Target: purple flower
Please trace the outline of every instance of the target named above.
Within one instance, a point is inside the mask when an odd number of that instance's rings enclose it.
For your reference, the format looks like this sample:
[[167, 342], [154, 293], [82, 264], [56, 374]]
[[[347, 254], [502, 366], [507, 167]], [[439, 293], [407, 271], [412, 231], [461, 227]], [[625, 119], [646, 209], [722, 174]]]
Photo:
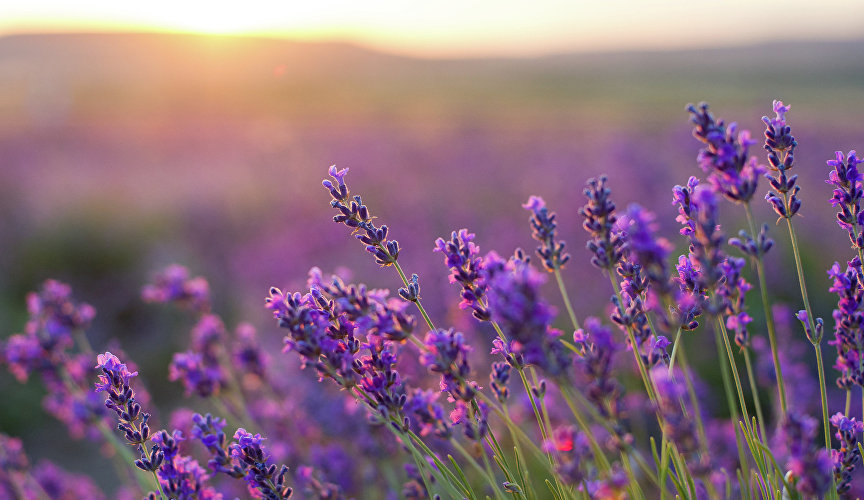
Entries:
[[445, 330], [439, 329], [427, 333], [424, 343], [427, 350], [420, 355], [420, 362], [431, 371], [441, 374], [440, 386], [442, 391], [446, 391], [454, 400], [458, 399], [467, 402], [473, 400], [478, 389], [476, 382], [466, 380], [471, 371], [468, 362], [468, 355], [471, 349], [465, 342], [463, 334], [452, 329]]
[[157, 473], [162, 490], [170, 498], [180, 500], [222, 500], [222, 495], [206, 484], [211, 476], [191, 457], [180, 454], [179, 443], [184, 440], [181, 432], [175, 431], [171, 434], [164, 430], [153, 436], [152, 440], [159, 448], [164, 458], [163, 462]]
[[776, 173], [776, 177], [766, 173], [766, 177], [774, 191], [770, 191], [766, 194], [766, 198], [780, 218], [790, 218], [796, 214], [800, 208], [801, 202], [797, 195], [801, 188], [796, 185], [797, 174], [787, 178], [786, 171], [794, 167], [794, 152], [797, 142], [791, 134], [791, 129], [786, 123], [785, 115], [790, 107], [785, 105], [780, 101], [775, 100], [773, 108], [776, 114], [775, 118], [771, 119], [767, 117], [761, 118], [766, 125], [764, 149], [768, 152], [769, 169]]
[[510, 341], [507, 350], [520, 354], [526, 363], [537, 365], [551, 375], [561, 374], [569, 365], [569, 356], [557, 339], [561, 333], [550, 326], [554, 313], [553, 308], [541, 297], [540, 288], [545, 280], [543, 275], [526, 263], [512, 260], [505, 261], [492, 252], [487, 255], [484, 277], [488, 286], [488, 305], [492, 320], [496, 322]]
[[466, 228], [452, 232], [450, 240], [445, 241], [442, 237], [436, 240], [434, 251], [444, 253], [445, 263], [450, 270], [450, 283], [459, 283], [462, 287], [461, 300], [459, 307], [463, 309], [470, 308], [475, 318], [481, 321], [488, 321], [490, 318], [488, 309], [484, 304], [486, 286], [481, 277], [484, 265], [479, 253], [479, 248], [473, 241], [476, 235], [468, 232]]
[[861, 202], [864, 192], [862, 188], [862, 175], [856, 166], [863, 162], [857, 158], [855, 151], [850, 151], [847, 156], [837, 150], [835, 159], [827, 162], [828, 166], [833, 167], [826, 182], [834, 186], [833, 195], [830, 201], [833, 207], [839, 207], [840, 211], [836, 214], [837, 222], [841, 228], [847, 231], [853, 248], [864, 249], [864, 235], [860, 229], [864, 223], [864, 211], [862, 211]]
[[96, 392], [111, 392], [110, 389], [128, 386], [130, 379], [138, 375], [138, 371], [130, 372], [125, 364], [121, 362], [118, 358], [109, 352], [97, 355], [97, 363], [96, 368], [101, 369], [103, 373], [98, 376], [99, 381], [96, 385]]
[[224, 420], [208, 413], [205, 417], [197, 413], [193, 417], [194, 426], [191, 431], [192, 438], [202, 442], [212, 457], [208, 462], [208, 466], [214, 473], [222, 473], [235, 478], [239, 478], [245, 476], [245, 470], [232, 459], [228, 447], [227, 438], [223, 430], [226, 424]]
[[591, 453], [590, 443], [587, 437], [581, 432], [572, 427], [562, 427], [557, 428], [553, 431], [551, 443], [544, 443], [544, 451], [554, 452], [559, 459], [557, 471], [564, 481], [568, 484], [581, 486], [586, 477], [587, 465], [590, 461]]
[[511, 365], [503, 362], [497, 362], [491, 364], [490, 381], [490, 386], [495, 394], [499, 403], [504, 404], [507, 400], [509, 396], [509, 389], [507, 388], [507, 384], [510, 378]]
[[[838, 296], [837, 308], [833, 311], [835, 338], [829, 343], [837, 348], [837, 358], [834, 366], [840, 373], [837, 382], [838, 386], [848, 390], [854, 385], [864, 386], [864, 312], [861, 307], [864, 302], [864, 290], [861, 286], [862, 270], [861, 261], [856, 257], [847, 263], [846, 271], [841, 271], [840, 264], [835, 262], [828, 272], [832, 284], [829, 290]], [[806, 312], [799, 312], [799, 319], [806, 323]], [[821, 338], [821, 323], [817, 323], [818, 335]], [[812, 335], [808, 328], [808, 338]]]
[[202, 354], [191, 351], [181, 353], [175, 353], [169, 368], [169, 380], [182, 382], [187, 396], [194, 394], [205, 398], [217, 395], [225, 384], [225, 379], [221, 369], [218, 365], [213, 365], [205, 362]]
[[[670, 241], [656, 235], [657, 227], [655, 215], [636, 204], [632, 204], [628, 208], [626, 216], [620, 219], [620, 226], [625, 234], [627, 257], [628, 262], [638, 267], [650, 284], [653, 291], [662, 296], [668, 296], [672, 291], [667, 260], [672, 248]], [[639, 272], [622, 272], [628, 268], [622, 264], [617, 271], [628, 282], [628, 286], [632, 286], [632, 280], [628, 280], [625, 275], [636, 276]], [[631, 297], [638, 295], [641, 291], [632, 293]]]
[[741, 230], [738, 238], [730, 238], [728, 242], [729, 244], [738, 248], [747, 255], [753, 257], [758, 258], [764, 255], [773, 247], [774, 241], [767, 236], [768, 230], [768, 224], [763, 224], [758, 235], [756, 240], [745, 231]]
[[550, 272], [563, 267], [570, 258], [570, 255], [564, 252], [565, 242], [555, 242], [556, 221], [556, 214], [548, 210], [543, 199], [532, 195], [522, 207], [532, 212], [530, 220], [533, 238], [540, 242], [537, 252], [543, 262], [545, 268]]
[[[622, 388], [613, 374], [613, 363], [615, 354], [620, 348], [613, 338], [612, 331], [601, 323], [599, 319], [592, 317], [587, 317], [584, 323], [584, 328], [577, 330], [574, 334], [574, 344], [580, 351], [581, 356], [576, 359], [576, 366], [582, 377], [580, 385], [584, 384], [583, 391], [596, 408], [601, 416], [610, 420], [613, 425], [618, 425], [621, 416], [619, 406]], [[618, 436], [628, 439], [623, 429], [616, 429]]]
[[731, 201], [746, 203], [751, 200], [756, 190], [759, 177], [764, 171], [764, 167], [758, 164], [757, 159], [749, 157], [749, 147], [756, 143], [746, 130], [739, 132], [735, 122], [727, 126], [722, 120], [716, 120], [708, 110], [708, 103], [701, 103], [698, 108], [691, 104], [686, 108], [691, 114], [691, 122], [694, 126], [693, 134], [695, 138], [704, 143], [705, 147], [699, 151], [698, 158], [699, 164], [716, 190]]
[[234, 343], [232, 350], [232, 359], [235, 365], [242, 374], [253, 377], [253, 380], [262, 381], [266, 378], [267, 369], [270, 360], [269, 356], [261, 347], [258, 342], [255, 327], [248, 323], [241, 323], [236, 327], [235, 332], [236, 341]]
[[622, 249], [624, 242], [622, 235], [615, 227], [617, 220], [615, 213], [615, 205], [610, 198], [611, 190], [606, 187], [607, 178], [602, 176], [598, 179], [590, 179], [584, 192], [589, 202], [580, 209], [580, 213], [584, 218], [583, 227], [591, 235], [586, 247], [592, 254], [591, 263], [595, 266], [602, 269], [613, 269], [623, 257], [624, 253]]
[[202, 277], [190, 278], [188, 269], [182, 266], [174, 264], [166, 268], [155, 276], [154, 282], [143, 287], [141, 294], [143, 299], [147, 302], [167, 303], [172, 302], [197, 312], [205, 313], [211, 309], [209, 286], [208, 282]]
[[789, 453], [786, 465], [788, 472], [787, 478], [795, 488], [799, 492], [810, 498], [821, 498], [830, 487], [833, 464], [826, 450], [817, 444], [817, 437], [819, 426], [818, 422], [813, 418], [790, 411], [781, 424], [780, 430]]
[[751, 286], [743, 277], [741, 273], [746, 263], [744, 259], [729, 257], [722, 262], [720, 267], [723, 275], [723, 279], [717, 288], [717, 294], [724, 299], [725, 308], [723, 312], [726, 316], [726, 328], [730, 331], [734, 332], [736, 344], [741, 347], [749, 346], [749, 334], [746, 326], [753, 320], [746, 312], [745, 297], [746, 292], [750, 290]]
[[234, 435], [234, 442], [229, 447], [231, 457], [235, 459], [245, 471], [245, 479], [250, 489], [259, 492], [269, 499], [288, 499], [292, 494], [292, 488], [286, 485], [288, 467], [283, 465], [277, 470], [277, 466], [271, 463], [270, 457], [261, 446], [263, 439], [260, 434], [252, 434], [240, 427]]
[[148, 450], [148, 443], [151, 437], [151, 433], [149, 425], [150, 414], [142, 411], [141, 405], [136, 400], [134, 391], [129, 383], [132, 378], [137, 376], [137, 372], [130, 372], [125, 364], [108, 351], [97, 356], [97, 363], [96, 368], [100, 369], [99, 381], [95, 384], [97, 392], [107, 392], [105, 406], [116, 413], [119, 421], [117, 428], [124, 433], [124, 437], [129, 444], [137, 448], [140, 458], [135, 461], [136, 466], [145, 471], [157, 471], [165, 456], [154, 443]]
[[388, 227], [384, 225], [377, 227], [371, 222], [373, 218], [358, 194], [349, 200], [349, 191], [344, 181], [348, 169], [337, 170], [335, 166], [330, 166], [329, 173], [336, 184], [327, 179], [321, 183], [332, 195], [331, 206], [340, 213], [333, 217], [334, 222], [343, 224], [352, 229], [352, 234], [366, 246], [366, 250], [374, 256], [377, 263], [383, 266], [393, 265], [397, 260], [400, 249], [397, 240], [387, 240]]
[[436, 401], [440, 393], [432, 390], [425, 391], [420, 389], [415, 389], [407, 399], [405, 406], [405, 412], [411, 419], [412, 424], [415, 424], [415, 428], [419, 426], [419, 435], [424, 436], [431, 434], [443, 439], [448, 439], [452, 434], [452, 430], [445, 417], [444, 410]]
[[[722, 250], [723, 238], [717, 222], [717, 200], [713, 189], [699, 184], [697, 179], [691, 177], [687, 186], [675, 186], [673, 202], [679, 206], [679, 215], [677, 219], [684, 227], [680, 234], [687, 236], [689, 241], [689, 264], [679, 261], [679, 284], [700, 296], [715, 289], [723, 277], [721, 266], [726, 257]], [[723, 305], [709, 304], [711, 308], [709, 312], [716, 313]], [[681, 276], [682, 271], [685, 275]]]
[[[52, 500], [68, 500], [84, 498], [95, 500], [103, 500], [105, 496], [89, 477], [68, 472], [62, 469], [55, 464], [43, 459], [32, 468], [31, 474], [41, 489]], [[33, 498], [40, 498], [38, 495]]]
[[858, 447], [858, 434], [864, 432], [864, 423], [851, 419], [839, 412], [830, 418], [830, 422], [837, 430], [835, 435], [840, 444], [839, 449], [831, 450], [836, 488], [837, 492], [843, 494], [851, 489], [852, 473], [862, 456]]
[[[670, 441], [674, 443], [695, 475], [702, 475], [710, 471], [710, 460], [708, 456], [700, 452], [695, 424], [693, 416], [695, 410], [690, 403], [685, 384], [679, 372], [677, 377], [670, 373], [666, 367], [659, 366], [652, 369], [650, 373], [657, 395], [656, 410], [662, 417], [663, 433]], [[686, 415], [682, 410], [682, 405], [686, 410]]]

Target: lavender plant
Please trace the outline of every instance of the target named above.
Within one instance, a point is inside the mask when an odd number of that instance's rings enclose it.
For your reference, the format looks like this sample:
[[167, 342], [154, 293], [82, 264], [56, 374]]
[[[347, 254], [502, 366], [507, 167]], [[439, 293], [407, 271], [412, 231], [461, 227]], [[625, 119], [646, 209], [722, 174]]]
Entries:
[[[346, 183], [348, 169], [331, 168], [324, 182], [337, 223], [346, 227], [380, 267], [395, 269], [394, 290], [376, 289], [312, 268], [305, 290], [271, 288], [264, 302], [282, 333], [282, 355], [273, 354], [274, 329], [259, 337], [251, 323], [230, 324], [215, 309], [208, 282], [177, 265], [161, 271], [141, 293], [146, 302], [175, 304], [188, 313], [188, 347], [172, 356], [167, 379], [182, 385], [189, 408], [176, 409], [165, 430], [154, 431], [159, 418], [127, 355], [95, 354], [85, 336], [96, 310], [73, 299], [69, 286], [51, 280], [28, 298], [29, 320], [24, 331], [2, 343], [2, 361], [20, 381], [38, 373], [48, 391], [44, 406], [67, 426], [72, 437], [97, 441], [117, 465], [118, 496], [156, 499], [297, 498], [638, 499], [642, 498], [781, 499], [852, 498], [864, 494], [860, 473], [862, 424], [852, 408], [853, 389], [861, 389], [864, 410], [864, 221], [862, 180], [855, 151], [828, 160], [832, 204], [854, 252], [829, 268], [830, 291], [839, 297], [833, 313], [836, 387], [827, 385], [821, 349], [825, 325], [809, 300], [794, 219], [803, 212], [796, 175], [790, 176], [797, 142], [786, 119], [790, 107], [775, 100], [773, 118], [764, 117], [767, 165], [750, 153], [752, 134], [711, 115], [707, 103], [688, 107], [704, 180], [693, 176], [671, 190], [681, 239], [668, 240], [654, 213], [635, 203], [619, 212], [607, 176], [588, 180], [581, 215], [590, 263], [602, 273], [600, 281], [568, 289], [566, 265], [578, 259], [564, 250], [558, 215], [537, 195], [522, 206], [530, 212], [528, 230], [537, 242], [536, 257], [522, 251], [481, 253], [477, 235], [463, 228], [435, 241], [433, 250], [442, 254], [458, 306], [476, 320], [476, 329], [447, 315], [434, 319], [425, 305], [420, 276], [402, 269], [404, 250]], [[46, 463], [30, 467], [19, 440], [0, 435], [0, 494], [12, 499], [102, 497], [92, 484]], [[766, 225], [758, 225], [751, 206], [764, 176], [770, 185], [766, 201], [787, 228], [801, 293], [798, 331], [787, 309], [771, 302], [765, 256], [776, 246]], [[605, 316], [578, 318], [573, 301], [590, 292], [610, 298]], [[723, 227], [725, 200], [744, 211], [748, 228], [736, 232]], [[816, 371], [801, 357], [804, 338], [814, 347]], [[546, 279], [554, 275], [558, 296], [547, 295]], [[747, 296], [758, 285], [762, 310]], [[560, 320], [555, 303], [562, 304], [568, 314]]]

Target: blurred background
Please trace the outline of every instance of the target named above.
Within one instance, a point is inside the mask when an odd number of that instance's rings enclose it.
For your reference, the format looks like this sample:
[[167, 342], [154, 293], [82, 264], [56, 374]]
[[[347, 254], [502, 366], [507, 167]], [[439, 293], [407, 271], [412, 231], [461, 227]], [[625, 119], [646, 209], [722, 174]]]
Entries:
[[[708, 100], [715, 115], [760, 135], [774, 98], [792, 105], [788, 118], [799, 143], [796, 160], [804, 205], [799, 223], [816, 311], [828, 319], [832, 307], [823, 270], [850, 257], [845, 234], [833, 221], [825, 162], [837, 151], [864, 147], [864, 40], [859, 36], [864, 3], [790, 1], [763, 7], [746, 2], [531, 2], [437, 2], [422, 6], [400, 2], [286, 2], [277, 11], [256, 0], [233, 5], [94, 2], [79, 5], [41, 0], [0, 5], [0, 297], [1, 339], [20, 331], [26, 321], [25, 295], [50, 277], [69, 283], [99, 313], [88, 335], [97, 350], [116, 338], [137, 362], [159, 406], [176, 404], [183, 391], [165, 379], [172, 352], [185, 348], [189, 325], [178, 326], [178, 313], [141, 302], [139, 288], [167, 264], [179, 263], [210, 279], [217, 311], [232, 325], [242, 319], [257, 325], [262, 338], [276, 349], [282, 337], [262, 303], [270, 285], [301, 291], [309, 268], [350, 269], [352, 280], [394, 290], [400, 283], [392, 271], [379, 269], [343, 227], [333, 224], [328, 194], [320, 185], [330, 164], [349, 169], [348, 184], [401, 244], [403, 267], [420, 275], [424, 299], [440, 321], [471, 332], [475, 323], [459, 308], [440, 255], [431, 252], [435, 238], [467, 226], [482, 249], [508, 254], [518, 247], [534, 250], [523, 204], [531, 194], [542, 196], [558, 215], [560, 234], [574, 256], [565, 273], [580, 317], [603, 314], [610, 293], [597, 291], [578, 212], [586, 179], [606, 173], [619, 208], [635, 201], [657, 212], [661, 233], [681, 247], [670, 188], [702, 173], [694, 162], [700, 144], [691, 137], [685, 104]], [[43, 390], [33, 381], [23, 387], [5, 372], [0, 373], [0, 431], [24, 437], [30, 456], [59, 458], [77, 449], [39, 408]], [[769, 280], [777, 300], [799, 308], [787, 237], [777, 227]], [[743, 224], [736, 209], [723, 205], [724, 231], [732, 237]], [[774, 214], [757, 199], [756, 217], [773, 225]], [[554, 288], [549, 299], [560, 307]]]

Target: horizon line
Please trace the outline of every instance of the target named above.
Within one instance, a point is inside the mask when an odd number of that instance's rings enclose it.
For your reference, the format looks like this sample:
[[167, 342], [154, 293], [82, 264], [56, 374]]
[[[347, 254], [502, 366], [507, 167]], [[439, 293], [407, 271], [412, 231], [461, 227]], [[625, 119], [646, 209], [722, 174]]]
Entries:
[[207, 39], [272, 41], [316, 45], [335, 44], [349, 46], [390, 56], [424, 60], [520, 60], [549, 58], [572, 55], [653, 54], [695, 52], [704, 50], [717, 51], [790, 44], [809, 45], [851, 44], [864, 43], [864, 36], [848, 37], [791, 37], [784, 39], [741, 39], [728, 43], [708, 43], [698, 46], [691, 44], [670, 44], [666, 46], [605, 46], [548, 48], [534, 51], [484, 51], [480, 49], [473, 51], [425, 50], [397, 49], [386, 43], [377, 43], [348, 36], [311, 36], [269, 33], [208, 33], [194, 30], [144, 28], [131, 30], [118, 29], [52, 30], [0, 30], [0, 40], [18, 37], [83, 36], [177, 36]]

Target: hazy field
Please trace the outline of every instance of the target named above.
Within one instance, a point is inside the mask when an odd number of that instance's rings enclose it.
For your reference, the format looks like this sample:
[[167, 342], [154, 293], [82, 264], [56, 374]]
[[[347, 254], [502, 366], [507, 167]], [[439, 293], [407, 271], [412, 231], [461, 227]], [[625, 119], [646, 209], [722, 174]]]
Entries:
[[[424, 297], [436, 314], [467, 330], [473, 325], [454, 305], [457, 292], [449, 286], [440, 255], [431, 253], [434, 239], [464, 226], [477, 233], [481, 249], [510, 253], [515, 247], [533, 248], [523, 204], [531, 194], [541, 195], [559, 215], [561, 233], [575, 257], [566, 271], [581, 315], [602, 310], [609, 298], [583, 286], [596, 275], [588, 265], [579, 209], [585, 179], [606, 172], [620, 207], [636, 201], [658, 212], [663, 233], [679, 245], [670, 188], [699, 172], [684, 105], [706, 99], [716, 114], [762, 135], [761, 115], [769, 114], [775, 97], [793, 105], [789, 118], [800, 144], [796, 163], [802, 180], [808, 259], [815, 275], [846, 255], [844, 235], [831, 220], [825, 162], [835, 150], [864, 149], [864, 43], [771, 44], [722, 50], [651, 53], [557, 55], [536, 59], [422, 60], [375, 53], [352, 45], [166, 35], [44, 35], [0, 38], [0, 317], [6, 319], [0, 339], [20, 330], [25, 320], [24, 294], [51, 276], [68, 282], [100, 312], [91, 335], [97, 345], [118, 337], [168, 401], [181, 392], [161, 378], [171, 352], [184, 345], [170, 315], [141, 303], [137, 292], [154, 270], [176, 261], [211, 279], [217, 304], [226, 318], [251, 320], [275, 347], [281, 337], [261, 306], [269, 285], [300, 289], [311, 266], [352, 268], [355, 280], [395, 289], [394, 274], [379, 271], [359, 245], [331, 220], [328, 194], [319, 186], [329, 164], [352, 169], [347, 181], [402, 244], [404, 267], [421, 275]], [[1, 373], [0, 391], [9, 402], [0, 408], [0, 430], [26, 436], [42, 418], [38, 397]], [[771, 279], [783, 284], [788, 257], [784, 246], [774, 256]], [[813, 282], [820, 310], [830, 310], [824, 281]], [[775, 286], [781, 299], [794, 300], [794, 288]], [[774, 222], [767, 206], [757, 203], [759, 219]], [[32, 456], [61, 454], [56, 448], [31, 451]], [[738, 220], [730, 217], [727, 235], [737, 234]]]

